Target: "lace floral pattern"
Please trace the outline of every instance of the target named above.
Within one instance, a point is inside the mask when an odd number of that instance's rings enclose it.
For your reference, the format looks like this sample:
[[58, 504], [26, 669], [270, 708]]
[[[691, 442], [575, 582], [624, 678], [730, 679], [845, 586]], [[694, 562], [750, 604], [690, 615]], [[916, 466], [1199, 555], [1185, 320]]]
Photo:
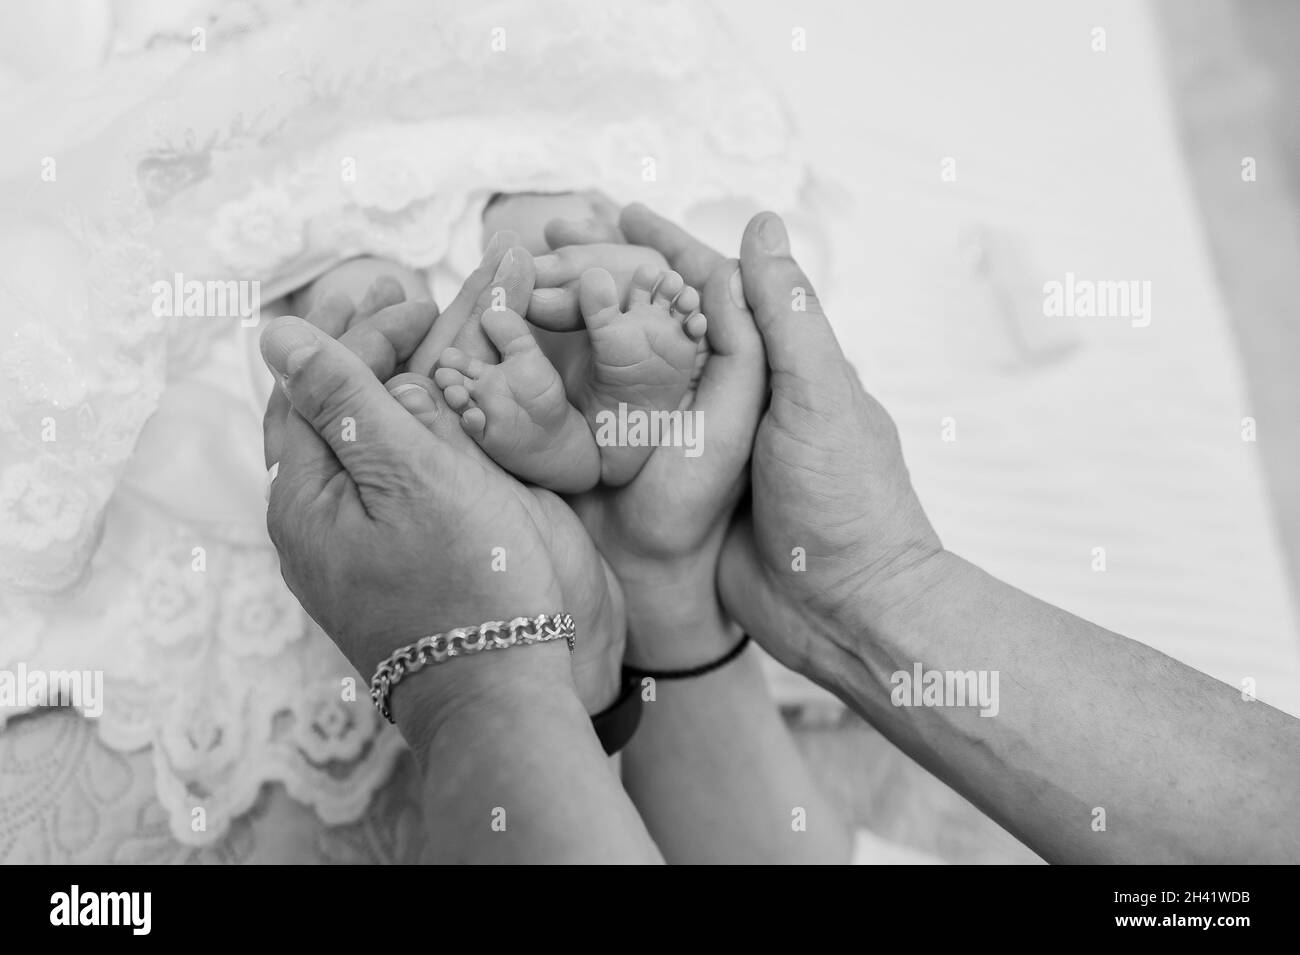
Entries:
[[260, 188], [239, 199], [226, 203], [217, 209], [215, 224], [207, 237], [210, 245], [223, 260], [238, 272], [272, 272], [301, 252], [304, 246], [304, 223], [293, 207], [290, 197], [283, 191]]
[[19, 462], [0, 472], [0, 535], [23, 551], [36, 552], [75, 537], [82, 528], [89, 509], [87, 498], [74, 484], [75, 476], [62, 471], [55, 460], [44, 458], [29, 462]]
[[[346, 258], [363, 253], [462, 272], [477, 247], [481, 204], [492, 192], [595, 187], [677, 216], [696, 201], [750, 194], [778, 207], [792, 203], [804, 173], [779, 106], [728, 50], [711, 12], [688, 3], [417, 3], [336, 1], [310, 4], [252, 3], [232, 22], [209, 18], [224, 55], [176, 56], [189, 34], [170, 25], [147, 42], [138, 23], [129, 45], [158, 58], [156, 82], [87, 153], [118, 156], [124, 172], [106, 198], [84, 207], [48, 241], [77, 277], [75, 293], [56, 301], [23, 295], [0, 302], [0, 584], [0, 661], [103, 670], [105, 708], [97, 722], [79, 725], [66, 714], [31, 714], [0, 733], [0, 858], [202, 861], [410, 859], [420, 846], [418, 815], [405, 791], [411, 773], [399, 735], [375, 717], [362, 681], [286, 592], [265, 530], [256, 334], [227, 315], [185, 320], [153, 314], [149, 287], [173, 276], [260, 281], [263, 306]], [[271, 819], [293, 818], [300, 836], [265, 846]]]

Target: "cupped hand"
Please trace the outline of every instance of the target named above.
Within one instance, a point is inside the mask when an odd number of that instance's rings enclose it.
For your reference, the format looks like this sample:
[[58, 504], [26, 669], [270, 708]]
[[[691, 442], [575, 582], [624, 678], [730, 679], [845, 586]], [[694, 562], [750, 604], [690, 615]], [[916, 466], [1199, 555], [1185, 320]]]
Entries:
[[836, 651], [834, 643], [859, 623], [855, 611], [863, 600], [888, 600], [899, 591], [892, 584], [943, 550], [912, 488], [895, 425], [885, 409], [867, 393], [842, 352], [812, 286], [791, 255], [788, 235], [779, 217], [766, 212], [752, 219], [742, 239], [741, 268], [744, 290], [762, 336], [770, 370], [771, 397], [755, 438], [751, 475], [752, 507], [729, 534], [718, 571], [725, 607], [770, 652], [788, 666], [805, 673], [818, 671], [813, 660]]
[[[440, 441], [445, 465], [455, 480], [448, 483], [442, 498], [453, 521], [440, 537], [448, 541], [467, 535], [480, 538], [477, 544], [467, 548], [457, 539], [457, 551], [491, 563], [493, 579], [501, 583], [541, 572], [541, 564], [532, 552], [532, 543], [541, 542], [560, 596], [556, 606], [574, 615], [579, 627], [573, 663], [577, 693], [590, 714], [599, 711], [615, 699], [626, 633], [624, 600], [621, 585], [573, 511], [552, 491], [522, 483], [492, 461], [464, 432], [457, 415], [447, 406], [439, 390], [425, 377], [409, 372], [390, 380], [388, 387], [408, 413]], [[454, 504], [459, 499], [483, 504], [484, 512], [472, 521], [462, 518], [466, 506]], [[446, 586], [457, 586], [452, 577]]]
[[[487, 244], [480, 264], [468, 277], [451, 303], [416, 348], [407, 364], [410, 371], [427, 377], [431, 376], [439, 357], [446, 348], [455, 346], [480, 359], [495, 361], [499, 358], [479, 323], [484, 309], [500, 306], [522, 314], [526, 309], [533, 286], [531, 257], [519, 247], [517, 234], [507, 231], [494, 233]], [[505, 261], [513, 249], [515, 253], [510, 262]]]
[[408, 374], [380, 384], [407, 361], [430, 330], [436, 311], [431, 303], [403, 303], [400, 286], [377, 283], [358, 310], [339, 297], [324, 300], [307, 321], [280, 319], [264, 331], [263, 354], [285, 384], [272, 395], [265, 428], [268, 463], [279, 462], [279, 473], [272, 486], [267, 522], [281, 555], [283, 576], [299, 600], [365, 677], [395, 648], [447, 628], [566, 610], [579, 622], [574, 671], [582, 697], [594, 708], [613, 695], [617, 666], [607, 658], [621, 654], [623, 631], [621, 593], [575, 517], [553, 496], [525, 488], [481, 455], [425, 377]]
[[[683, 447], [667, 445], [655, 448], [635, 479], [618, 489], [601, 487], [569, 500], [624, 585], [629, 609], [629, 660], [638, 664], [677, 669], [717, 658], [729, 647], [701, 645], [699, 633], [725, 637], [726, 626], [703, 626], [722, 618], [714, 584], [718, 554], [732, 511], [744, 492], [751, 444], [765, 397], [765, 369], [762, 344], [743, 297], [738, 262], [726, 259], [641, 205], [629, 206], [620, 217], [620, 231], [652, 250], [702, 293], [702, 308], [708, 319], [708, 354], [701, 373], [681, 406], [682, 413], [697, 416], [698, 456], [688, 456]], [[604, 245], [576, 246], [561, 250], [575, 263], [592, 250], [599, 258], [607, 255]]]

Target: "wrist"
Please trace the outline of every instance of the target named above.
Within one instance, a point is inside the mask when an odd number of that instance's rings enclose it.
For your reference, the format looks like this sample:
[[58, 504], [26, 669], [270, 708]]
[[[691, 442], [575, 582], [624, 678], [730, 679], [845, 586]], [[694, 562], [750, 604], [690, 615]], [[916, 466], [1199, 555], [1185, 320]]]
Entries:
[[587, 626], [587, 630], [578, 634], [578, 646], [573, 659], [573, 673], [579, 699], [588, 715], [595, 715], [609, 706], [617, 698], [621, 684], [621, 666], [626, 644], [626, 612], [622, 590], [619, 580], [607, 563], [600, 561], [601, 569], [604, 576], [605, 590]]
[[927, 656], [927, 636], [935, 609], [952, 601], [970, 565], [947, 550], [941, 549], [923, 555], [863, 588], [855, 600], [841, 606], [828, 615], [818, 615], [808, 623], [826, 637], [830, 653], [813, 655], [807, 675], [847, 699], [861, 700], [863, 687], [879, 687], [881, 699], [889, 696], [889, 675], [899, 669], [907, 669]]
[[684, 669], [710, 662], [730, 650], [739, 635], [736, 627], [730, 623], [717, 595], [712, 566], [705, 572], [696, 566], [680, 574], [669, 568], [660, 567], [657, 572], [640, 576], [633, 584], [625, 585], [628, 628], [628, 642], [625, 658], [629, 665], [651, 669]]
[[576, 698], [569, 651], [563, 639], [531, 646], [518, 646], [455, 658], [414, 673], [393, 688], [390, 700], [394, 722], [418, 757], [422, 758], [440, 731], [451, 721], [464, 719], [499, 718], [504, 714], [517, 714], [524, 719], [547, 700], [567, 695]]

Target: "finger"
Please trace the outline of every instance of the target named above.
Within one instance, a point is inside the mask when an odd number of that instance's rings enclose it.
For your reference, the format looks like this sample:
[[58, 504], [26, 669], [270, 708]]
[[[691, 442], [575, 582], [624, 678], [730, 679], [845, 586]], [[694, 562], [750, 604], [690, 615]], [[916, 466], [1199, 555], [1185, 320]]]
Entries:
[[[268, 469], [280, 459], [286, 419], [291, 410], [287, 397], [281, 387], [274, 387], [271, 393], [263, 419], [264, 461]], [[338, 338], [343, 334], [356, 311], [354, 304], [347, 296], [340, 293], [332, 293], [323, 298], [311, 309], [306, 317], [307, 321], [331, 337]]]
[[332, 491], [340, 494], [349, 484], [345, 470], [327, 443], [302, 416], [290, 407], [283, 420], [282, 429], [283, 439], [277, 475], [268, 490], [268, 524], [274, 516], [283, 516], [284, 502], [304, 499], [315, 501]]
[[585, 270], [606, 265], [612, 258], [609, 242], [593, 245], [576, 245], [563, 247], [551, 253], [534, 258], [535, 281], [536, 287], [560, 287], [576, 281]]
[[348, 297], [340, 293], [333, 293], [324, 297], [306, 314], [306, 320], [331, 337], [338, 338], [346, 331], [349, 323], [356, 312], [356, 308]]
[[[346, 296], [334, 294], [321, 301], [308, 316], [308, 321], [332, 337], [341, 337], [341, 342], [360, 357], [380, 380], [388, 379], [407, 361], [428, 332], [437, 315], [437, 305], [428, 300], [401, 302], [347, 327], [356, 310]], [[278, 387], [272, 390], [263, 422], [264, 457], [267, 468], [280, 459], [285, 420], [291, 408], [284, 391]]]
[[673, 269], [681, 274], [688, 284], [698, 288], [703, 286], [709, 275], [723, 259], [719, 253], [696, 239], [680, 227], [658, 215], [640, 203], [633, 203], [622, 210], [619, 225], [629, 244], [649, 246], [666, 258]]
[[486, 309], [515, 311], [522, 314], [526, 311], [536, 279], [534, 259], [522, 246], [515, 246], [506, 251], [491, 281], [475, 302], [471, 312], [471, 318], [479, 318]]
[[265, 465], [268, 469], [281, 458], [281, 453], [285, 420], [291, 408], [286, 395], [277, 384], [272, 390], [263, 420], [264, 454]]
[[467, 435], [462, 427], [461, 416], [449, 407], [439, 387], [427, 377], [407, 372], [392, 379], [387, 384], [388, 390], [409, 414], [448, 447], [457, 449], [458, 453], [467, 455], [493, 468], [497, 467], [476, 442]]
[[[303, 327], [300, 319], [288, 317], [288, 328], [272, 337], [270, 324], [264, 329], [260, 342], [264, 359], [277, 383], [272, 392], [264, 419], [264, 458], [267, 469], [279, 461], [280, 471], [268, 492], [268, 524], [273, 526], [272, 515], [276, 514], [288, 488], [307, 489], [313, 498], [319, 495], [325, 486], [342, 469], [327, 446], [292, 408], [285, 387], [286, 380], [282, 371], [291, 353], [301, 346], [313, 344], [320, 336]], [[339, 328], [354, 311], [353, 304], [342, 295], [331, 295], [309, 313], [327, 327]]]
[[535, 288], [531, 294], [527, 309], [528, 320], [538, 327], [554, 332], [573, 331], [582, 327], [576, 283], [562, 288]]
[[505, 254], [509, 249], [518, 245], [518, 235], [512, 232], [502, 231], [494, 234], [487, 244], [480, 264], [469, 276], [452, 302], [435, 323], [430, 333], [407, 363], [410, 371], [428, 376], [432, 371], [438, 356], [455, 342], [462, 326], [468, 319], [474, 305], [493, 279]]
[[551, 331], [572, 331], [584, 328], [578, 292], [581, 276], [592, 268], [604, 268], [610, 261], [610, 242], [590, 245], [569, 245], [553, 253], [535, 258], [535, 287], [527, 304], [527, 318], [533, 325]]
[[625, 244], [626, 240], [618, 224], [621, 208], [603, 192], [593, 189], [578, 194], [589, 204], [592, 215], [584, 219], [554, 219], [545, 224], [543, 232], [549, 248], [555, 250], [566, 246], [596, 243]]
[[623, 236], [616, 224], [596, 218], [590, 218], [581, 220], [563, 219], [552, 219], [545, 224], [543, 232], [547, 245], [553, 250], [579, 245], [623, 243]]
[[474, 303], [468, 318], [457, 335], [453, 345], [475, 358], [490, 362], [498, 361], [500, 356], [482, 327], [482, 315], [489, 310], [507, 310], [522, 314], [526, 312], [533, 287], [535, 274], [532, 256], [522, 247], [513, 247], [505, 253], [493, 278]]
[[602, 191], [595, 189], [591, 189], [581, 193], [591, 205], [594, 219], [607, 225], [612, 236], [608, 241], [619, 243], [626, 243], [626, 238], [619, 227], [619, 221], [622, 208]]
[[760, 213], [750, 221], [743, 236], [740, 256], [743, 287], [765, 347], [768, 363], [775, 376], [787, 375], [809, 387], [825, 379], [828, 370], [844, 362], [843, 354], [809, 280], [791, 256], [788, 235], [779, 217], [771, 213]]
[[274, 319], [263, 332], [261, 346], [266, 363], [283, 379], [292, 407], [328, 446], [328, 451], [304, 439], [294, 444], [292, 429], [286, 428], [281, 470], [292, 469], [327, 475], [331, 469], [324, 459], [330, 450], [357, 486], [364, 502], [368, 495], [381, 495], [406, 481], [414, 481], [408, 450], [419, 445], [422, 427], [394, 401], [368, 366], [341, 343], [334, 341], [299, 319], [289, 317]]
[[392, 378], [386, 385], [388, 391], [408, 413], [414, 416], [427, 430], [445, 439], [462, 432], [457, 417], [447, 406], [438, 389], [430, 379], [413, 373], [406, 373]]
[[387, 307], [401, 303], [406, 299], [405, 291], [399, 280], [394, 276], [385, 274], [377, 277], [371, 284], [357, 307], [355, 315], [352, 319], [352, 323], [370, 316]]
[[399, 368], [409, 360], [428, 334], [437, 316], [437, 306], [430, 300], [400, 301], [369, 316], [355, 321], [339, 340], [365, 363], [380, 381], [385, 381], [394, 375]]
[[721, 431], [727, 443], [724, 447], [747, 456], [764, 407], [767, 389], [766, 370], [762, 341], [744, 298], [738, 260], [728, 260], [718, 267], [705, 284], [702, 294], [704, 313], [708, 316], [707, 339], [712, 353], [708, 357], [696, 394], [695, 406], [705, 421], [727, 422], [726, 429], [714, 429], [715, 436]]
[[317, 507], [322, 500], [355, 492], [344, 471], [328, 446], [301, 416], [290, 410], [282, 423], [284, 437], [283, 454], [278, 473], [267, 489], [267, 529], [273, 542], [279, 550], [286, 536], [301, 536], [303, 506], [309, 503]]

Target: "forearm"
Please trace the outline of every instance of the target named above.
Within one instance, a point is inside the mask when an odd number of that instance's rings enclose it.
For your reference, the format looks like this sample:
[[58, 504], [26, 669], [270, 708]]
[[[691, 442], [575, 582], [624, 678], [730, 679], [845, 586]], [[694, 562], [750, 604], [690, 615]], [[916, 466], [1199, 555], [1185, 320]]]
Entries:
[[422, 772], [421, 789], [430, 861], [486, 863], [613, 863], [662, 861], [592, 730], [590, 720], [574, 691], [567, 652], [562, 643], [481, 654], [440, 665], [435, 670], [478, 667], [481, 672], [456, 674], [474, 681], [470, 689], [460, 688], [451, 702], [436, 681], [421, 682], [430, 672], [411, 677], [411, 689], [419, 686], [424, 698], [412, 694], [401, 701], [394, 693], [394, 712], [400, 726], [412, 722], [428, 728], [408, 732]]
[[[825, 656], [810, 662], [810, 675], [839, 694], [912, 757], [956, 788], [1044, 857], [1058, 862], [1300, 861], [1300, 723], [1260, 702], [1246, 702], [1238, 691], [1145, 646], [1091, 624], [1008, 586], [954, 555], [944, 553], [914, 571], [912, 579], [863, 597], [849, 619], [812, 625], [835, 630]], [[998, 672], [996, 715], [981, 716], [978, 706], [896, 706], [891, 699], [893, 673], [913, 673], [917, 663], [926, 671]]]
[[[718, 670], [692, 679], [655, 681], [653, 701], [644, 702], [641, 726], [623, 753], [623, 782], [665, 857], [672, 863], [819, 863], [848, 861], [851, 841], [843, 824], [812, 779], [769, 693], [757, 653], [752, 648]], [[691, 660], [671, 659], [673, 655], [653, 654], [645, 665], [659, 667], [687, 666], [721, 656], [738, 639], [713, 600], [703, 612], [690, 613], [668, 593], [650, 601], [631, 595], [632, 648], [682, 645], [684, 635], [692, 646]]]

